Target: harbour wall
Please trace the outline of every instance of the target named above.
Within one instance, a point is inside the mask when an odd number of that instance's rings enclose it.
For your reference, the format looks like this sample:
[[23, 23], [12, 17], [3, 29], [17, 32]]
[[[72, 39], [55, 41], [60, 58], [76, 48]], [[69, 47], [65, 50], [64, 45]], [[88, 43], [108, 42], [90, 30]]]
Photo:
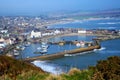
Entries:
[[85, 52], [89, 51], [93, 51], [95, 49], [100, 49], [102, 47], [99, 45], [95, 45], [91, 46], [82, 48], [78, 48], [73, 50], [63, 51], [65, 52], [59, 52], [57, 53], [44, 55], [35, 57], [27, 58], [26, 57], [25, 61], [32, 61], [40, 59], [41, 60], [47, 60], [59, 58], [64, 57], [65, 54], [73, 54]]

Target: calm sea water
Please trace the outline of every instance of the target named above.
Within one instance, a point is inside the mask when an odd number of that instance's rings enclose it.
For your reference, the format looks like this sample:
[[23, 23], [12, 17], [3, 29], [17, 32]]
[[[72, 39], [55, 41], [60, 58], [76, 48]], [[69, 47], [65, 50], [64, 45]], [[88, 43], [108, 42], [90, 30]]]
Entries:
[[61, 24], [50, 26], [48, 27], [51, 28], [78, 28], [91, 29], [120, 29], [120, 18], [110, 18], [112, 19], [108, 19], [94, 20], [87, 20], [76, 22], [71, 23]]
[[[48, 61], [39, 61], [39, 60], [32, 62], [34, 64], [39, 67], [40, 67], [44, 70], [55, 74], [63, 72], [67, 72], [70, 68], [76, 67], [80, 69], [85, 69], [89, 67], [87, 66], [93, 66], [98, 62], [96, 61], [106, 59], [110, 56], [120, 56], [120, 46], [119, 48], [120, 44], [120, 39], [116, 39], [114, 40], [105, 41], [101, 42], [101, 44], [102, 48], [100, 50], [85, 54], [81, 55], [73, 56], [66, 56], [62, 58], [52, 60]], [[31, 44], [31, 46], [27, 47], [22, 53], [24, 58], [25, 57], [29, 57], [27, 56], [31, 57], [41, 55], [39, 54], [34, 54], [34, 51], [36, 51], [36, 48], [39, 47], [40, 44]], [[60, 46], [61, 47], [54, 45], [51, 46], [51, 44], [49, 50], [48, 48], [48, 53], [46, 54], [56, 53], [54, 52], [64, 51], [64, 49], [69, 50], [69, 47], [76, 48], [76, 46], [75, 45], [71, 45], [71, 47], [70, 45]], [[94, 37], [95, 36], [90, 36], [82, 37], [75, 36], [71, 37], [66, 37], [66, 39], [71, 38], [71, 40], [74, 39], [86, 40], [87, 41], [92, 40], [90, 39]], [[61, 39], [64, 37], [60, 38]]]
[[[75, 45], [71, 44], [67, 44], [62, 46], [58, 45], [54, 45], [48, 44], [49, 45], [48, 52], [45, 54], [51, 54], [59, 52], [62, 52], [66, 50], [71, 50], [77, 48], [79, 48]], [[83, 41], [91, 41], [93, 37], [94, 38], [96, 36], [68, 36], [66, 37], [58, 37], [49, 39], [49, 41], [56, 41], [54, 42], [58, 41], [62, 41], [64, 39], [66, 41], [76, 41], [74, 40]], [[22, 56], [23, 58], [30, 57], [39, 56], [42, 54], [37, 54], [33, 53], [39, 51], [40, 50], [36, 49], [42, 45], [39, 43], [36, 44], [31, 44], [28, 48], [27, 46], [23, 52], [22, 50]]]
[[[80, 69], [85, 69], [89, 67], [87, 66], [92, 66], [96, 65], [96, 64], [98, 60], [102, 60], [106, 59], [111, 56], [120, 56], [120, 39], [116, 39], [114, 40], [110, 40], [101, 42], [101, 44], [102, 48], [97, 51], [89, 52], [91, 53], [81, 55], [73, 56], [68, 56], [61, 58], [48, 61], [42, 61], [38, 60], [31, 62], [34, 64], [39, 67], [40, 67], [44, 70], [55, 74], [58, 74], [62, 72], [66, 72], [71, 68], [76, 67]], [[51, 26], [52, 29], [52, 27], [57, 28], [63, 28], [68, 27], [73, 28], [77, 28], [94, 29], [120, 29], [120, 19], [111, 19], [107, 20], [98, 20], [86, 21], [74, 23], [63, 24]], [[75, 45], [72, 45], [68, 44], [63, 46], [55, 45], [50, 45], [49, 43], [48, 53], [46, 54], [50, 54], [63, 51], [65, 50], [69, 50], [77, 48]], [[57, 37], [49, 40], [52, 41], [59, 41], [63, 40], [63, 39], [67, 41], [74, 40], [79, 40], [90, 41], [96, 36], [69, 36], [65, 37]], [[34, 53], [40, 45], [41, 44], [30, 44], [32, 45], [28, 47], [23, 51], [22, 52], [22, 56], [23, 58], [28, 57], [38, 56], [42, 54], [34, 54]]]

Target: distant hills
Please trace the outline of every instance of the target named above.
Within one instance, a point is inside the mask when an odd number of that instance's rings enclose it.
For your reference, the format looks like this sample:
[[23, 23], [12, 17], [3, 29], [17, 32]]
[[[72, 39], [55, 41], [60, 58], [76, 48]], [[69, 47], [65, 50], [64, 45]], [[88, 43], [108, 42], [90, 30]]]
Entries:
[[117, 16], [115, 15], [120, 16], [120, 8], [116, 9], [104, 10], [83, 10], [69, 11], [61, 11], [50, 13], [48, 13], [49, 16], [56, 17], [69, 17], [82, 16]]
[[103, 14], [108, 15], [106, 14], [110, 15], [117, 14], [118, 15], [119, 14], [120, 16], [120, 8], [115, 9], [103, 10], [102, 9], [100, 10], [63, 10], [53, 11], [49, 12], [49, 11], [39, 13], [33, 14], [35, 15], [29, 14], [9, 14], [5, 13], [7, 14], [1, 14], [0, 12], [0, 16], [36, 16], [34, 17], [38, 16], [42, 16], [53, 17], [66, 17], [79, 16], [79, 15], [83, 16], [86, 15], [84, 16], [91, 15], [105, 15]]

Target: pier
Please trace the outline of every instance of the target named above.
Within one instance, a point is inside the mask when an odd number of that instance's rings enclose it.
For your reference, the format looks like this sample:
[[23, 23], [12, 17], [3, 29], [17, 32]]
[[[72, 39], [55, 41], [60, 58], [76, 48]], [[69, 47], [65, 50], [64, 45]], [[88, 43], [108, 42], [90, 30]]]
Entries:
[[59, 58], [63, 57], [67, 54], [71, 54], [69, 55], [80, 53], [89, 51], [93, 51], [95, 49], [100, 49], [101, 47], [99, 43], [99, 41], [95, 40], [94, 43], [95, 45], [90, 46], [82, 48], [78, 48], [73, 50], [63, 51], [65, 52], [60, 52], [52, 54], [48, 54], [40, 56], [28, 58], [25, 59], [25, 61], [31, 61], [39, 59], [42, 60], [47, 60]]
[[[48, 42], [48, 44], [56, 45], [60, 45], [69, 44], [76, 44], [80, 42], [82, 42], [77, 40], [75, 41], [64, 41], [52, 42]], [[92, 44], [92, 42], [90, 40], [89, 42], [85, 41], [84, 40], [85, 45]]]
[[108, 40], [119, 39], [120, 39], [120, 35], [115, 35], [117, 36], [113, 35], [106, 35], [104, 36], [97, 36], [99, 37], [92, 39], [95, 40], [104, 41]]

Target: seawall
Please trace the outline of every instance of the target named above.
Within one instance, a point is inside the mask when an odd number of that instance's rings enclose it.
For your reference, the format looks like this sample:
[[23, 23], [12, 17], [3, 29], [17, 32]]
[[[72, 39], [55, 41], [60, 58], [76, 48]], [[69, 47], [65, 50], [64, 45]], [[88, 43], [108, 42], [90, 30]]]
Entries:
[[26, 60], [24, 61], [31, 61], [40, 59], [41, 60], [47, 60], [59, 58], [64, 57], [65, 54], [74, 54], [84, 52], [91, 51], [95, 49], [100, 49], [102, 47], [99, 45], [96, 45], [87, 47], [83, 48], [80, 48], [72, 50], [61, 52], [56, 53], [52, 54], [49, 54], [41, 56], [33, 57], [24, 59]]

